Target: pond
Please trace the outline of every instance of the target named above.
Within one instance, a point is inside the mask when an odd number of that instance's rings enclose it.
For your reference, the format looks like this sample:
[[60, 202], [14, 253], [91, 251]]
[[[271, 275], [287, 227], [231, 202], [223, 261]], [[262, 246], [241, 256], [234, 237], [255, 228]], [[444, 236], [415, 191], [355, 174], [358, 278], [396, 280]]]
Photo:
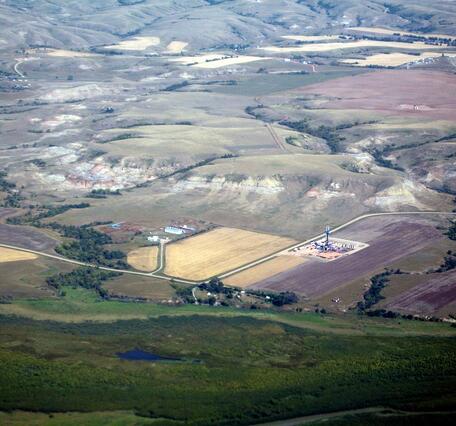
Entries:
[[167, 357], [162, 356], [149, 352], [144, 351], [140, 349], [134, 349], [129, 351], [116, 353], [117, 357], [124, 360], [133, 361], [147, 361], [151, 362], [164, 361], [182, 361], [179, 358]]

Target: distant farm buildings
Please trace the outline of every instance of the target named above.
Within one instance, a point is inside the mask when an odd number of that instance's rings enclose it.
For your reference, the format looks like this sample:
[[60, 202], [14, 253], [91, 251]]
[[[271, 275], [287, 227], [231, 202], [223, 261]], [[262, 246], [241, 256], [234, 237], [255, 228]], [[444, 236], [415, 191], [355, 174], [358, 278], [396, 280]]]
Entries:
[[179, 226], [175, 226], [171, 225], [164, 228], [165, 233], [167, 233], [177, 235], [182, 235], [196, 232], [197, 230], [196, 228], [185, 225]]
[[165, 228], [165, 232], [170, 234], [179, 235], [183, 235], [190, 231], [184, 228], [172, 226], [168, 226], [166, 227]]

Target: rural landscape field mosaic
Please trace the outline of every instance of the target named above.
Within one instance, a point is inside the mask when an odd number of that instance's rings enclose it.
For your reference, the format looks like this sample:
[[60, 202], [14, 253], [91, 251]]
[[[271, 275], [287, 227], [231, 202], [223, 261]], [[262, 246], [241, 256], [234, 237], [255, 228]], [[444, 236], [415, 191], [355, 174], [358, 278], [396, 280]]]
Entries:
[[455, 1], [403, 0], [79, 0], [3, 0], [0, 11], [0, 425], [242, 426], [454, 425], [456, 417], [456, 9]]

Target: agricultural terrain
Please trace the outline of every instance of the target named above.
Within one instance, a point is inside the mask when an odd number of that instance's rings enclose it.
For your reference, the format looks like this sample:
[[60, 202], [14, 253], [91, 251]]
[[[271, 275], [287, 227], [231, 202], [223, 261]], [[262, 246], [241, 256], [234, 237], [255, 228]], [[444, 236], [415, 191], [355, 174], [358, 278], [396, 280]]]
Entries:
[[454, 1], [402, 0], [79, 0], [5, 0], [0, 2], [0, 419], [2, 425], [210, 425], [313, 424], [453, 424], [455, 419], [456, 225], [456, 8]]
[[231, 228], [218, 228], [207, 233], [169, 245], [166, 251], [168, 260], [165, 271], [168, 275], [191, 279], [196, 281], [207, 279], [248, 263], [269, 254], [291, 245], [297, 242], [290, 239], [277, 237], [271, 235], [255, 233]]

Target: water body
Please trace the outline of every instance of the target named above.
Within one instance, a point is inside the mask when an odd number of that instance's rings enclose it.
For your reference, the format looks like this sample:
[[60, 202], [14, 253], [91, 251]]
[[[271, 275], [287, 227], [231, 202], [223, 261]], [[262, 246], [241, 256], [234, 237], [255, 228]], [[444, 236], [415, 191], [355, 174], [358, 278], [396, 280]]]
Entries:
[[168, 361], [182, 361], [178, 358], [169, 357], [165, 357], [149, 352], [144, 351], [140, 349], [134, 349], [129, 351], [116, 353], [117, 357], [124, 360], [133, 361], [147, 361], [151, 362]]

